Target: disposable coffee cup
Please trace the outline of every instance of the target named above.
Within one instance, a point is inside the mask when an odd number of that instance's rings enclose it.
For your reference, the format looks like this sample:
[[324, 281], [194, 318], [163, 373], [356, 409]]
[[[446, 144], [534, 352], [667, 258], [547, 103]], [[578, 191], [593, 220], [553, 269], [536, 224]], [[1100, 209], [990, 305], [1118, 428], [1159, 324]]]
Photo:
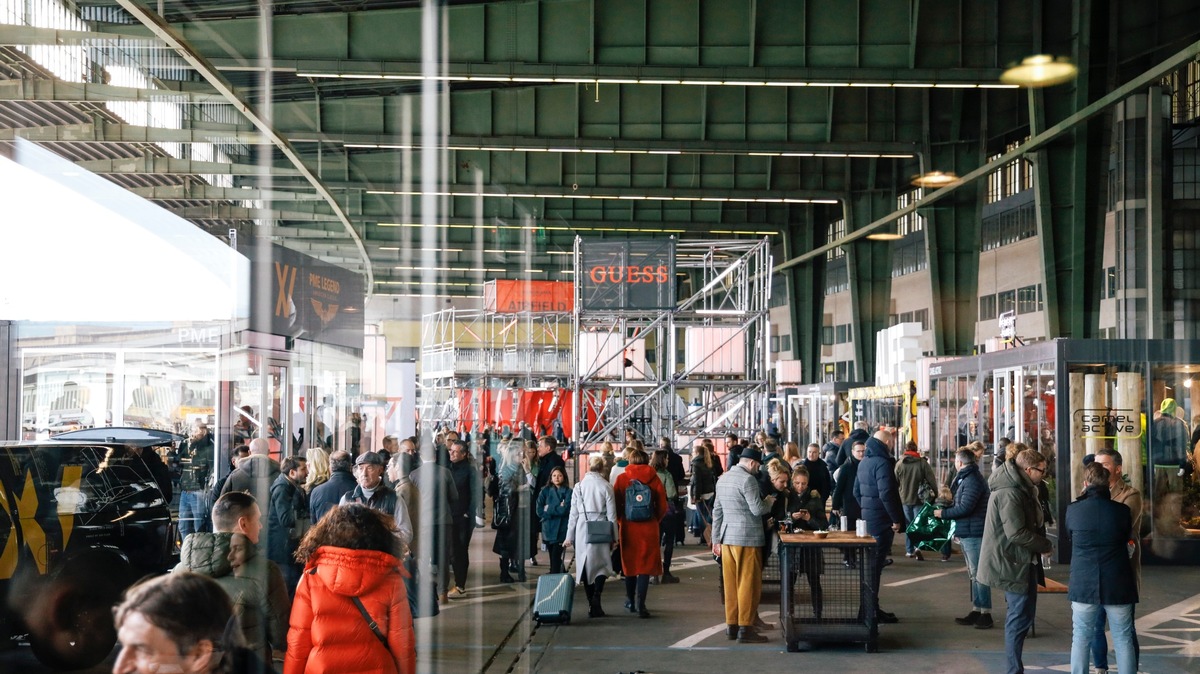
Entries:
[[848, 531], [849, 525], [849, 517], [843, 514], [840, 518], [840, 529], [843, 531]]
[[865, 520], [858, 520], [856, 523], [856, 535], [859, 537], [866, 537], [868, 536], [866, 524]]

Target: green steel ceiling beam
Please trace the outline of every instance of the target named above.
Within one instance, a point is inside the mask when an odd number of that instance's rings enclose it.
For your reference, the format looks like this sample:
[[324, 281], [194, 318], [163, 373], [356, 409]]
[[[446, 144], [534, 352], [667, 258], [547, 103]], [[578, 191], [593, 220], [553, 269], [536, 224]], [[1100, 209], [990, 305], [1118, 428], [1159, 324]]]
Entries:
[[173, 129], [101, 122], [94, 123], [70, 124], [48, 126], [0, 129], [0, 140], [10, 140], [20, 138], [40, 143], [70, 142], [75, 143], [240, 143], [249, 145], [264, 142], [265, 138], [260, 133], [250, 130], [235, 130]]
[[1106, 95], [1038, 134], [1012, 151], [1007, 152], [963, 176], [945, 187], [936, 190], [917, 201], [852, 231], [845, 236], [777, 265], [774, 271], [780, 271], [804, 263], [837, 247], [846, 245], [894, 222], [900, 218], [952, 195], [955, 191], [972, 182], [988, 175], [1026, 154], [1044, 148], [1060, 136], [1108, 109], [1112, 104], [1157, 82], [1171, 72], [1200, 55], [1200, 41], [1195, 41], [1187, 47], [1111, 91]]
[[[830, 157], [893, 155], [897, 158], [915, 156], [918, 149], [916, 143], [884, 141], [845, 141], [824, 143], [787, 141], [675, 139], [604, 139], [531, 136], [490, 136], [450, 135], [438, 149], [462, 150], [553, 152], [568, 154], [705, 154], [801, 156]], [[372, 150], [422, 149], [419, 143], [400, 134], [340, 133], [336, 132], [310, 133], [296, 129], [291, 141], [303, 151], [314, 151], [317, 144], [341, 145], [349, 149]]]
[[114, 47], [126, 44], [140, 49], [147, 43], [157, 44], [157, 40], [145, 34], [128, 34], [117, 32], [80, 31], [43, 28], [22, 25], [0, 24], [0, 46], [75, 46], [79, 45], [103, 47]]
[[357, 233], [335, 198], [322, 183], [320, 179], [308, 169], [287, 140], [273, 128], [269, 118], [263, 116], [237, 94], [227, 80], [216, 71], [211, 64], [158, 15], [132, 0], [117, 0], [122, 7], [187, 62], [229, 103], [234, 105], [240, 113], [250, 120], [256, 128], [270, 139], [317, 191], [323, 196], [333, 212], [338, 215], [349, 237], [357, 242], [364, 267], [367, 288], [366, 295], [369, 300], [374, 288], [374, 274], [368, 255]]
[[221, 94], [167, 89], [149, 89], [90, 83], [79, 83], [56, 80], [35, 80], [23, 79], [0, 81], [0, 101], [111, 102], [123, 101], [225, 104], [229, 102]]
[[199, 175], [204, 174], [250, 176], [301, 176], [300, 170], [292, 168], [194, 160], [157, 156], [145, 157], [77, 161], [76, 165], [86, 170], [99, 174], [148, 174], [171, 175]]
[[222, 187], [205, 184], [190, 183], [181, 185], [127, 188], [132, 193], [146, 199], [162, 201], [175, 200], [202, 201], [230, 201], [259, 200], [275, 202], [314, 201], [322, 201], [323, 197], [314, 193], [301, 193], [238, 187]]
[[[892, 262], [889, 243], [858, 238], [846, 250], [850, 288], [851, 320], [855, 356], [856, 378], [860, 381], [874, 381], [877, 357], [875, 334], [889, 325]], [[889, 191], [874, 189], [876, 178], [873, 171], [860, 171], [853, 179], [857, 188], [846, 203], [845, 214], [847, 231], [854, 231], [863, 223], [868, 223], [894, 206], [896, 197]]]
[[[569, 185], [538, 185], [522, 184], [509, 188], [494, 185], [486, 186], [481, 193], [472, 185], [451, 184], [438, 191], [439, 196], [495, 198], [516, 200], [541, 201], [553, 199], [603, 201], [694, 202], [712, 203], [722, 201], [737, 203], [768, 203], [772, 204], [820, 202], [833, 203], [845, 197], [843, 192], [825, 190], [804, 190], [794, 191], [739, 189], [672, 188], [614, 187], [582, 187], [574, 191]], [[415, 187], [406, 191], [383, 185], [366, 186], [366, 194], [398, 198], [419, 196], [421, 192]], [[328, 188], [339, 190], [362, 190], [366, 184], [356, 181], [325, 181]]]
[[[340, 222], [337, 216], [331, 213], [311, 213], [283, 210], [250, 208], [224, 203], [216, 203], [202, 206], [181, 206], [167, 207], [171, 212], [183, 218], [193, 220], [259, 220], [263, 219], [297, 221], [330, 222]], [[343, 238], [347, 245], [355, 243], [343, 234]]]

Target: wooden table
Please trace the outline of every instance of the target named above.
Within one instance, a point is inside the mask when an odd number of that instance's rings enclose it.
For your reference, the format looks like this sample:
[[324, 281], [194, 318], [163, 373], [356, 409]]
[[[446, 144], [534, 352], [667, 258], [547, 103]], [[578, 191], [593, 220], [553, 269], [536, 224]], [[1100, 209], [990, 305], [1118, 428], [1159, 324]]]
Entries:
[[[780, 534], [780, 617], [788, 652], [810, 650], [815, 642], [841, 642], [864, 643], [867, 652], [876, 652], [878, 648], [878, 626], [876, 616], [876, 598], [873, 584], [876, 538], [860, 537], [851, 532], [832, 531], [824, 538], [818, 538], [811, 532]], [[802, 573], [808, 581], [799, 588], [797, 581]]]

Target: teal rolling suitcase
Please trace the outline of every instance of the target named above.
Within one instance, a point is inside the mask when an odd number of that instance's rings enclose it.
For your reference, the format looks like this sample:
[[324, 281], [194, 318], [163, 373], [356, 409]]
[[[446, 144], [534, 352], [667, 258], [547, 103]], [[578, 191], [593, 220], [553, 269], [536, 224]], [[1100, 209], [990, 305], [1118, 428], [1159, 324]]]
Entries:
[[540, 625], [544, 623], [559, 624], [569, 624], [573, 605], [574, 590], [576, 582], [573, 574], [545, 574], [538, 579], [532, 614], [533, 619]]

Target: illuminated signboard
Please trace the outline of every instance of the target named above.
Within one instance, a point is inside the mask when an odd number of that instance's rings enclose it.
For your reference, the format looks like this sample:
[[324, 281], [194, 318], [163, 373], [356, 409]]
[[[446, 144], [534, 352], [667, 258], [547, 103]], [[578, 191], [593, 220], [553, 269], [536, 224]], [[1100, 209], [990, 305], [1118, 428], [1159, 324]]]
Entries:
[[673, 237], [667, 239], [618, 241], [584, 241], [579, 245], [582, 272], [577, 280], [580, 286], [582, 310], [589, 311], [630, 310], [668, 310], [676, 306], [675, 279], [675, 241]]
[[254, 315], [260, 316], [264, 313], [270, 317], [270, 330], [273, 334], [359, 349], [363, 349], [363, 312], [365, 295], [362, 277], [356, 273], [278, 245], [271, 245], [268, 256], [260, 257], [254, 247], [247, 247], [245, 254], [250, 258], [252, 267], [252, 284], [270, 283], [268, 295], [253, 289], [252, 304]]

